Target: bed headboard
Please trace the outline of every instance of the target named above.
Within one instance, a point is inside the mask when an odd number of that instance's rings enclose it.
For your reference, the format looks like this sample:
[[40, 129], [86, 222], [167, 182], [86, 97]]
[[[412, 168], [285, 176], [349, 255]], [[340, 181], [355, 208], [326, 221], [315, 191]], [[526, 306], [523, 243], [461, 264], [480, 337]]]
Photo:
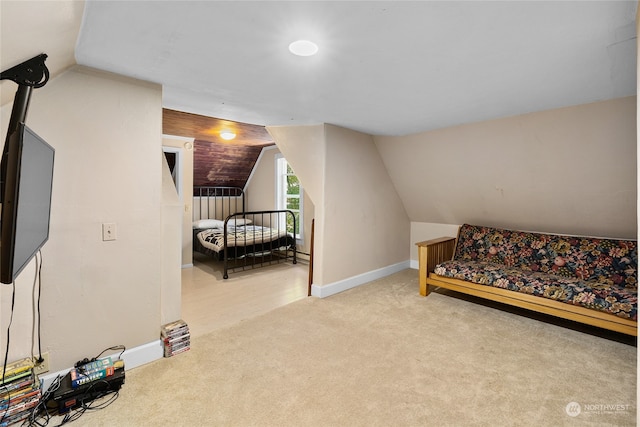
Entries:
[[243, 212], [245, 211], [245, 194], [242, 188], [238, 187], [217, 187], [198, 186], [193, 189], [193, 206], [192, 210], [193, 216], [193, 221], [204, 219], [217, 219], [224, 220], [230, 215]]

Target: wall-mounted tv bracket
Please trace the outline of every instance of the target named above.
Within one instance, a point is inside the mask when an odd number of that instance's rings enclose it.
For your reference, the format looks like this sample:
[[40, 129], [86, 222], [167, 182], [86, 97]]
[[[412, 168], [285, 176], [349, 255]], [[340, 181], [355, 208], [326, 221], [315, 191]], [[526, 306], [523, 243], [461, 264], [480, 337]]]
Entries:
[[22, 84], [36, 88], [40, 88], [46, 84], [49, 78], [49, 71], [44, 63], [47, 57], [48, 56], [43, 53], [26, 61], [7, 70], [0, 73], [0, 80], [7, 79], [14, 81], [18, 84]]
[[[6, 157], [9, 144], [8, 144], [10, 136], [16, 131], [19, 123], [25, 123], [31, 95], [32, 89], [42, 87], [49, 81], [49, 71], [45, 64], [47, 55], [43, 53], [0, 73], [0, 80], [10, 79], [19, 85], [15, 95], [12, 111], [6, 136], [2, 159]], [[3, 160], [0, 166], [0, 179], [4, 179], [6, 166]], [[4, 197], [4, 183], [0, 181], [0, 197]]]
[[8, 136], [17, 128], [17, 124], [25, 121], [32, 89], [43, 87], [49, 79], [49, 71], [46, 66], [45, 62], [47, 55], [43, 53], [0, 73], [0, 80], [10, 79], [19, 85], [15, 97], [7, 135]]

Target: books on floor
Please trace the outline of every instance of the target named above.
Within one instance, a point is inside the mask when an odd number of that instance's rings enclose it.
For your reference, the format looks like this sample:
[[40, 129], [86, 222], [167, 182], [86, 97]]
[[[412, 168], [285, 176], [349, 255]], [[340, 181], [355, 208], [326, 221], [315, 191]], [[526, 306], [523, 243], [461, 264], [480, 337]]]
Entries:
[[161, 338], [163, 342], [164, 352], [164, 357], [171, 357], [186, 351], [190, 350], [190, 334], [188, 326], [183, 320], [177, 320], [179, 321], [172, 322], [162, 326], [161, 331]]
[[1, 427], [8, 426], [23, 421], [31, 414], [34, 407], [37, 406], [42, 395], [41, 390], [41, 384], [33, 369], [34, 365], [31, 358], [26, 358], [7, 365], [4, 376], [0, 382], [0, 411], [1, 415], [0, 422]]
[[2, 374], [2, 379], [0, 382], [0, 384], [3, 384], [11, 382], [16, 379], [28, 375], [30, 370], [34, 369], [34, 364], [32, 358], [25, 358], [7, 364]]

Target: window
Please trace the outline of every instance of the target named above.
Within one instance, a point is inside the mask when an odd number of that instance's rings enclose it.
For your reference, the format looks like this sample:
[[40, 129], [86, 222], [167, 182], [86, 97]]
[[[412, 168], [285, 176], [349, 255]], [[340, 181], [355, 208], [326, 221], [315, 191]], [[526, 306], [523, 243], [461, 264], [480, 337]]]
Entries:
[[[286, 227], [288, 232], [295, 234], [297, 240], [302, 241], [304, 228], [302, 223], [303, 213], [303, 189], [298, 179], [293, 170], [284, 157], [280, 155], [276, 157], [276, 209], [280, 210], [285, 209], [291, 210], [294, 213], [296, 225], [294, 230], [291, 215], [286, 216], [287, 224], [280, 224], [280, 227]], [[282, 218], [283, 223], [285, 218]]]

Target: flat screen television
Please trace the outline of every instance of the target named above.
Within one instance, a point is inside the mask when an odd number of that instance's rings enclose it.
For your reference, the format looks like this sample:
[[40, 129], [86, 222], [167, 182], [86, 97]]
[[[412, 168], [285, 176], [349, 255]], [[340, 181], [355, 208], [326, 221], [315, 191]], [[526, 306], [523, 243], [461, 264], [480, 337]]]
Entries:
[[23, 123], [18, 123], [17, 129], [7, 137], [0, 166], [0, 192], [2, 199], [0, 222], [0, 283], [11, 284], [48, 239], [52, 188], [54, 158], [55, 150]]

